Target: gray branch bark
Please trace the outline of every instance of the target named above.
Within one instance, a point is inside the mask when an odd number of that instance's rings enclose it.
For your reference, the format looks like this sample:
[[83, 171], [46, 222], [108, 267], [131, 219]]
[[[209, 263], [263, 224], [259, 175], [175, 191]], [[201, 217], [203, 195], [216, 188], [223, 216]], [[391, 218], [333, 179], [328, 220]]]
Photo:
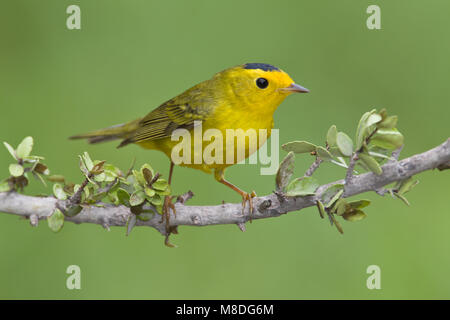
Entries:
[[[450, 162], [450, 137], [442, 144], [430, 150], [399, 161], [389, 162], [382, 167], [383, 171], [379, 176], [372, 173], [366, 173], [354, 176], [350, 182], [346, 184], [344, 198], [370, 191], [376, 191], [388, 184], [408, 178], [421, 172], [437, 168]], [[233, 204], [224, 204], [213, 206], [192, 206], [179, 202], [175, 204], [176, 210], [176, 216], [170, 216], [170, 226], [188, 225], [193, 226], [202, 226], [222, 224], [237, 224], [241, 230], [245, 230], [245, 224], [250, 218], [249, 212], [242, 213], [241, 203]], [[345, 180], [340, 180], [318, 187], [315, 196], [299, 197], [284, 197], [279, 194], [273, 194], [253, 199], [255, 208], [252, 216], [252, 220], [276, 217], [286, 213], [317, 205], [316, 201], [329, 186], [339, 183], [343, 184]], [[38, 219], [44, 219], [52, 214], [59, 201], [53, 197], [34, 197], [11, 192], [7, 193], [0, 193], [0, 211], [29, 218], [32, 225], [37, 225]], [[82, 211], [74, 217], [66, 217], [66, 221], [77, 223], [92, 223], [101, 225], [107, 229], [111, 226], [125, 226], [129, 216], [133, 213], [125, 206], [116, 206], [109, 204], [103, 204], [103, 206], [84, 206]], [[137, 221], [137, 226], [147, 226], [155, 228], [164, 235], [166, 229], [160, 215], [156, 214], [147, 221]]]

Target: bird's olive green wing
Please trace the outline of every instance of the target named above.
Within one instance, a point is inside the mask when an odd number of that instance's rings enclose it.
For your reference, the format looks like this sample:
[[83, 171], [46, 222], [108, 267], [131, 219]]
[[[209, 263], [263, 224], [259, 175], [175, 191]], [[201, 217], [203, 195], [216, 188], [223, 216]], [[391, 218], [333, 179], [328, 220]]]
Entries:
[[138, 127], [135, 131], [131, 132], [127, 138], [123, 140], [119, 147], [132, 143], [141, 142], [147, 140], [153, 140], [170, 137], [173, 131], [180, 128], [191, 129], [194, 125], [194, 121], [204, 121], [208, 115], [208, 113], [205, 108], [192, 106], [186, 102], [182, 103], [170, 100], [154, 110], [140, 120]]

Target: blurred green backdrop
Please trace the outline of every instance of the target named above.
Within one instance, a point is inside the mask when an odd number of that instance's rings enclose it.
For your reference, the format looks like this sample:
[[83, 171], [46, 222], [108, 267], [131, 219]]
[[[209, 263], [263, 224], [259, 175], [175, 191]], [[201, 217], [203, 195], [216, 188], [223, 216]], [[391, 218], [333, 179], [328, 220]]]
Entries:
[[[26, 1], [10, 0], [0, 3], [0, 99], [1, 113], [0, 140], [16, 145], [27, 135], [35, 137], [35, 153], [44, 156], [53, 173], [65, 174], [71, 181], [80, 181], [77, 155], [87, 150], [94, 158], [105, 159], [126, 169], [135, 155], [139, 163], [148, 162], [167, 175], [168, 163], [163, 154], [133, 146], [117, 150], [114, 143], [91, 146], [81, 141], [67, 141], [69, 135], [130, 120], [143, 115], [168, 99], [226, 67], [248, 62], [267, 62], [284, 69], [299, 83], [310, 89], [311, 94], [289, 97], [276, 112], [275, 123], [280, 130], [281, 143], [297, 139], [322, 143], [328, 127], [334, 123], [342, 130], [353, 133], [360, 115], [374, 107], [386, 107], [390, 113], [400, 115], [399, 128], [407, 138], [403, 158], [441, 144], [448, 136], [450, 47], [449, 1], [376, 1], [381, 8], [382, 30], [368, 30], [366, 8], [375, 1], [263, 1], [133, 1], [79, 0]], [[160, 235], [154, 229], [136, 228], [128, 238], [123, 228], [114, 228], [108, 233], [99, 226], [66, 224], [59, 234], [52, 233], [43, 220], [37, 229], [13, 215], [0, 214], [0, 298], [157, 298], [280, 298], [284, 299], [321, 298], [450, 298], [450, 238], [450, 213], [446, 201], [449, 194], [448, 173], [428, 172], [420, 175], [420, 185], [408, 195], [413, 206], [407, 207], [399, 201], [370, 194], [363, 196], [373, 200], [367, 219], [356, 223], [342, 222], [346, 234], [340, 235], [311, 208], [275, 219], [252, 222], [243, 234], [236, 226], [182, 227], [172, 241], [180, 246], [176, 249], [166, 248]], [[192, 189], [196, 195], [190, 204], [214, 204], [240, 201], [236, 194], [214, 181], [212, 177], [187, 168], [175, 168], [174, 189], [177, 194]], [[260, 196], [274, 189], [274, 176], [259, 176], [259, 166], [236, 166], [227, 171], [229, 179], [246, 190], [255, 189]], [[82, 289], [70, 291], [65, 286], [67, 265], [80, 265], [82, 274]], [[66, 9], [71, 3], [81, 6], [82, 30], [66, 29]], [[368, 290], [366, 268], [373, 263], [381, 267], [381, 290]], [[344, 176], [344, 170], [325, 165], [316, 174], [323, 184]], [[0, 175], [6, 178], [11, 160], [6, 150], [0, 150]], [[297, 169], [300, 175], [310, 163], [311, 159], [298, 157]], [[51, 192], [33, 181], [26, 193]]]

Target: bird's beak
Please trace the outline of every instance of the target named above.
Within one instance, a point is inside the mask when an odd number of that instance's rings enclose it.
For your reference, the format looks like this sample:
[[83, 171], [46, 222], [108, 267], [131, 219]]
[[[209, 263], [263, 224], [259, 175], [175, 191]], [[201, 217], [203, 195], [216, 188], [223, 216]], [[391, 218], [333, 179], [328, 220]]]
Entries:
[[308, 89], [301, 86], [297, 84], [293, 83], [288, 87], [280, 89], [283, 91], [290, 92], [304, 93], [308, 93], [309, 91]]

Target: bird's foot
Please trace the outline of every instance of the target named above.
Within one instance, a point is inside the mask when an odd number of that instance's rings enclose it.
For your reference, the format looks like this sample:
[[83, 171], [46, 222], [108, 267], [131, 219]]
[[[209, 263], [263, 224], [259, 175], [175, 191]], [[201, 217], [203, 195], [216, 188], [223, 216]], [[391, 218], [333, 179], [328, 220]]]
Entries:
[[250, 192], [252, 193], [242, 192], [242, 214], [244, 215], [245, 210], [247, 201], [249, 203], [250, 221], [251, 222], [254, 209], [253, 204], [253, 198], [257, 196], [256, 195], [255, 191]]

